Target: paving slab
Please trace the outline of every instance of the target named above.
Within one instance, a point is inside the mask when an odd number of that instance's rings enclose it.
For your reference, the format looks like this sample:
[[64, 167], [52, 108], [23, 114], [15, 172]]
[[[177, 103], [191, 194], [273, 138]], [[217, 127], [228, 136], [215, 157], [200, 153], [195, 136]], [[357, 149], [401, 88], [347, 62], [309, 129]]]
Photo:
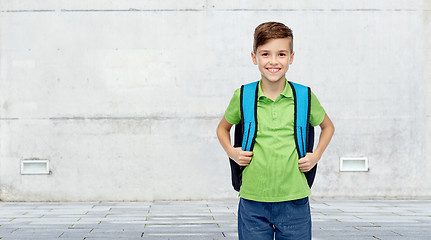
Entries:
[[[0, 202], [0, 239], [33, 239], [72, 239], [76, 240], [105, 239], [173, 239], [226, 240], [237, 239], [237, 199], [222, 201], [166, 201], [142, 202]], [[431, 239], [431, 201], [423, 200], [352, 200], [310, 199], [313, 224], [313, 239], [344, 239], [382, 239]]]

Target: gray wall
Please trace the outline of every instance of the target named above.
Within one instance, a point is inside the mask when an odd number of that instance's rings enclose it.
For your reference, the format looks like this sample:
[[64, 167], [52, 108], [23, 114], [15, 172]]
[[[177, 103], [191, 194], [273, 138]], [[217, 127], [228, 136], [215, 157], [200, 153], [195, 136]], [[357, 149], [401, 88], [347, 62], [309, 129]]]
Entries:
[[[294, 30], [295, 61], [288, 73], [288, 80], [310, 85], [336, 126], [336, 133], [320, 164], [313, 197], [431, 198], [431, 144], [431, 30], [431, 1], [269, 1], [210, 1], [201, 0], [179, 1], [14, 1], [0, 0], [0, 200], [41, 200], [64, 201], [184, 199], [216, 199], [237, 197], [230, 185], [229, 163], [216, 138], [215, 129], [235, 89], [242, 84], [259, 79], [259, 72], [250, 59], [253, 30], [259, 23], [272, 20], [284, 22]], [[20, 162], [24, 159], [49, 159], [51, 166], [51, 175], [20, 175]], [[346, 157], [368, 157], [370, 170], [366, 172], [339, 172], [339, 158]]]

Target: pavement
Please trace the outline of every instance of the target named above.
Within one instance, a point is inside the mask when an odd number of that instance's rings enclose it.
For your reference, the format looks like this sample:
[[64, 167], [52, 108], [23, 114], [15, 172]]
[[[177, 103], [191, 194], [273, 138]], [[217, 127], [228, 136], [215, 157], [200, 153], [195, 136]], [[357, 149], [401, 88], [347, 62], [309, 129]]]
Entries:
[[[0, 239], [33, 239], [74, 239], [78, 240], [103, 239], [132, 239], [223, 240], [237, 239], [237, 199], [221, 201], [166, 201], [144, 202], [0, 202]], [[355, 239], [388, 239], [392, 240], [403, 239], [431, 239], [431, 200], [344, 200], [310, 199], [313, 223], [313, 240], [332, 239], [348, 240]]]

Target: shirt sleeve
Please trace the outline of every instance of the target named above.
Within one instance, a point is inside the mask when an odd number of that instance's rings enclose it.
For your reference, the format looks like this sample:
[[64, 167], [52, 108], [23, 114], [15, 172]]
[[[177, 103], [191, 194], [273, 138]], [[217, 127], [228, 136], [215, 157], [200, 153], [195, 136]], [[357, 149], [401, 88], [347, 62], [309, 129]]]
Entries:
[[310, 117], [310, 122], [313, 127], [321, 124], [324, 119], [326, 113], [324, 109], [321, 105], [317, 98], [314, 94], [315, 93], [311, 92], [311, 98]]
[[233, 96], [225, 112], [225, 118], [229, 123], [234, 125], [239, 123], [241, 119], [240, 102], [240, 88], [235, 91]]

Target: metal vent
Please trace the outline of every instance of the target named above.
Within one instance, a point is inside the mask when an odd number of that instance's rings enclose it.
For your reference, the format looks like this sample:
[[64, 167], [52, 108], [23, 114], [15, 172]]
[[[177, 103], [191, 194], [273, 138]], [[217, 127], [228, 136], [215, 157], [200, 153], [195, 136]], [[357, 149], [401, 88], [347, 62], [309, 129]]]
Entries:
[[50, 174], [49, 165], [49, 160], [31, 160], [26, 159], [28, 160], [21, 160], [21, 174], [25, 175], [40, 174]]
[[368, 162], [368, 158], [362, 157], [353, 157], [355, 158], [349, 157], [343, 157], [341, 158], [340, 159], [340, 171], [346, 171], [361, 172], [365, 172], [369, 171]]

